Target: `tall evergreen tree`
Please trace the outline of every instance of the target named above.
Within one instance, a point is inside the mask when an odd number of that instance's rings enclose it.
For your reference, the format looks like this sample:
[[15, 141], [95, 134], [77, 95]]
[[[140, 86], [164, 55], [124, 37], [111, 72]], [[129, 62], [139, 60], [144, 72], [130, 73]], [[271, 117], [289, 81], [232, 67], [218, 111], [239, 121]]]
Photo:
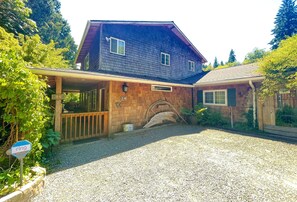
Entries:
[[22, 34], [28, 35], [32, 35], [36, 30], [36, 25], [33, 21], [29, 19], [29, 16], [31, 12], [31, 10], [25, 6], [25, 0], [0, 0], [0, 26], [4, 28], [7, 32], [12, 33], [15, 35]]
[[220, 63], [220, 66], [224, 66], [224, 62], [222, 60]]
[[219, 64], [217, 58], [218, 57], [215, 57], [213, 67], [215, 68], [219, 66]]
[[233, 63], [237, 61], [236, 58], [236, 57], [235, 53], [233, 49], [232, 48], [229, 54], [228, 64], [229, 63]]
[[64, 53], [64, 58], [69, 61], [72, 65], [74, 62], [76, 51], [77, 46], [76, 46], [73, 38], [71, 35], [71, 31], [70, 27], [68, 23], [62, 16], [60, 9], [61, 6], [59, 0], [28, 0], [27, 5], [32, 11], [30, 18], [36, 22], [40, 37], [41, 37], [43, 43], [49, 43], [52, 39], [56, 44], [56, 48], [66, 48], [69, 50]]
[[278, 46], [281, 40], [285, 39], [288, 37], [292, 36], [297, 33], [297, 8], [295, 4], [295, 0], [283, 0], [281, 5], [279, 9], [274, 22], [275, 26], [273, 30], [272, 29], [272, 34], [275, 36], [269, 44], [272, 45], [272, 49], [276, 49]]

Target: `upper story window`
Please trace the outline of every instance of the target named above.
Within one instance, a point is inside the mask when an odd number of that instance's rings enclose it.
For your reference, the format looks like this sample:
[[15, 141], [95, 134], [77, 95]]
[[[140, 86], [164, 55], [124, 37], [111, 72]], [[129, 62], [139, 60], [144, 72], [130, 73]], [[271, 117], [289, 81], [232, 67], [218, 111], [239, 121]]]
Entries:
[[189, 71], [195, 72], [195, 62], [190, 60], [188, 60], [188, 67]]
[[170, 55], [166, 53], [161, 52], [161, 64], [166, 66], [170, 66]]
[[88, 70], [89, 68], [89, 53], [85, 56], [84, 63], [84, 70]]
[[216, 105], [227, 106], [227, 90], [209, 90], [207, 91], [203, 91], [204, 97], [203, 95], [204, 101], [203, 99], [203, 104], [208, 105]]
[[116, 38], [110, 37], [110, 52], [113, 53], [121, 55], [125, 55], [125, 42], [126, 41], [122, 40]]

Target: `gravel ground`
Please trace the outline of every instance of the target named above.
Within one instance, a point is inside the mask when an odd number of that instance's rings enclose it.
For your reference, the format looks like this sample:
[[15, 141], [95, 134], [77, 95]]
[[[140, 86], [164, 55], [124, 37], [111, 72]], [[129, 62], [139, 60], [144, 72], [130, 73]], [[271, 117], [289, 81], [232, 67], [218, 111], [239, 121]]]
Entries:
[[113, 139], [104, 139], [86, 143], [61, 145], [56, 151], [55, 158], [51, 161], [55, 165], [51, 174], [47, 175], [45, 188], [41, 194], [33, 199], [33, 201], [172, 201], [291, 201], [297, 202], [297, 145], [238, 134], [231, 132], [202, 128], [194, 126], [174, 125], [146, 131], [141, 131], [134, 134], [117, 137]]

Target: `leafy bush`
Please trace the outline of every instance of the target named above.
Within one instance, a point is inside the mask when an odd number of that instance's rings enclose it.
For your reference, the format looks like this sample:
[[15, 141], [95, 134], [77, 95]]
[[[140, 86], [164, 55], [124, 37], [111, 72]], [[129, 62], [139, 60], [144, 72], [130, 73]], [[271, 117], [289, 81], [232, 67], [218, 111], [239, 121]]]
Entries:
[[216, 127], [220, 126], [224, 126], [228, 123], [225, 118], [224, 118], [220, 112], [213, 109], [209, 108], [206, 107], [201, 104], [199, 104], [194, 107], [194, 110], [187, 109], [183, 109], [182, 112], [182, 114], [189, 116], [195, 116], [198, 124], [204, 126], [216, 126]]
[[[242, 125], [246, 125], [245, 128], [248, 129], [254, 129], [254, 122], [253, 113], [253, 109], [251, 108], [247, 111], [249, 112], [244, 113], [245, 117], [247, 121], [245, 124]], [[256, 118], [255, 124], [256, 122], [255, 129], [258, 129], [258, 122]]]
[[286, 105], [282, 108], [277, 110], [276, 115], [276, 125], [283, 126], [293, 127], [297, 127], [297, 108], [294, 108], [290, 106]]
[[48, 129], [41, 139], [41, 143], [43, 148], [48, 151], [52, 151], [53, 146], [58, 145], [60, 140], [60, 133], [58, 132], [53, 131], [53, 129]]
[[[33, 65], [40, 67], [45, 66], [53, 67], [56, 66], [67, 67], [67, 62], [63, 61], [61, 55], [64, 50], [55, 50], [53, 42], [48, 45], [42, 44], [38, 36], [30, 37], [26, 37], [19, 35], [18, 40], [14, 38], [12, 34], [7, 33], [4, 29], [0, 27], [0, 138], [0, 168], [1, 172], [0, 179], [0, 191], [15, 189], [15, 180], [19, 173], [19, 163], [14, 163], [11, 167], [7, 161], [7, 156], [5, 153], [7, 149], [11, 148], [12, 144], [19, 140], [24, 139], [29, 140], [32, 144], [32, 151], [24, 158], [24, 171], [28, 170], [32, 166], [38, 165], [42, 154], [42, 146], [40, 142], [42, 135], [45, 131], [44, 127], [48, 119], [48, 99], [45, 93], [47, 86], [44, 80], [33, 74], [27, 67]], [[25, 172], [24, 178], [27, 177]]]

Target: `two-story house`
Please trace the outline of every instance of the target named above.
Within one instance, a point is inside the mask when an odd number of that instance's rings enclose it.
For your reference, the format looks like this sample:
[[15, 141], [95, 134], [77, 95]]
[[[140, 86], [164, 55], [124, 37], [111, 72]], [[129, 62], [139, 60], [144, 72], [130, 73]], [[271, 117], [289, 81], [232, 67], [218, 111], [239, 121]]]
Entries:
[[[192, 108], [195, 104], [200, 103], [219, 110], [232, 122], [246, 119], [243, 114], [252, 108], [254, 123], [256, 119], [256, 91], [264, 77], [255, 72], [258, 66], [250, 65], [242, 66], [213, 71], [208, 74], [202, 71], [202, 64], [206, 62], [205, 58], [173, 22], [118, 21], [102, 21], [94, 20], [87, 23], [78, 51], [76, 62], [81, 64], [81, 70], [38, 68], [31, 68], [34, 73], [47, 76], [49, 85], [57, 91], [52, 97], [55, 101], [55, 130], [61, 132], [63, 141], [69, 141], [112, 134], [123, 130], [123, 124], [133, 124], [135, 128], [143, 128], [154, 116], [158, 116], [156, 123], [160, 123], [160, 118], [165, 120], [182, 119], [179, 115], [181, 108]], [[63, 101], [62, 93], [75, 92], [80, 93], [80, 106], [77, 111], [63, 111], [62, 107]], [[158, 115], [163, 112], [172, 112], [164, 113], [164, 117]], [[170, 115], [175, 117], [165, 117]]]
[[[81, 70], [57, 69], [33, 69], [35, 73], [48, 76], [50, 86], [56, 88], [56, 94], [52, 97], [56, 100], [55, 105], [56, 114], [55, 121], [55, 129], [62, 132], [62, 140], [73, 140], [118, 132], [122, 130], [122, 124], [131, 123], [136, 128], [141, 128], [158, 112], [171, 111], [178, 115], [182, 107], [192, 108], [193, 103], [193, 84], [203, 75], [202, 64], [206, 62], [205, 58], [173, 22], [116, 21], [88, 21], [77, 55], [76, 62], [81, 64]], [[81, 105], [84, 111], [79, 113], [62, 113], [62, 93], [79, 92]]]

